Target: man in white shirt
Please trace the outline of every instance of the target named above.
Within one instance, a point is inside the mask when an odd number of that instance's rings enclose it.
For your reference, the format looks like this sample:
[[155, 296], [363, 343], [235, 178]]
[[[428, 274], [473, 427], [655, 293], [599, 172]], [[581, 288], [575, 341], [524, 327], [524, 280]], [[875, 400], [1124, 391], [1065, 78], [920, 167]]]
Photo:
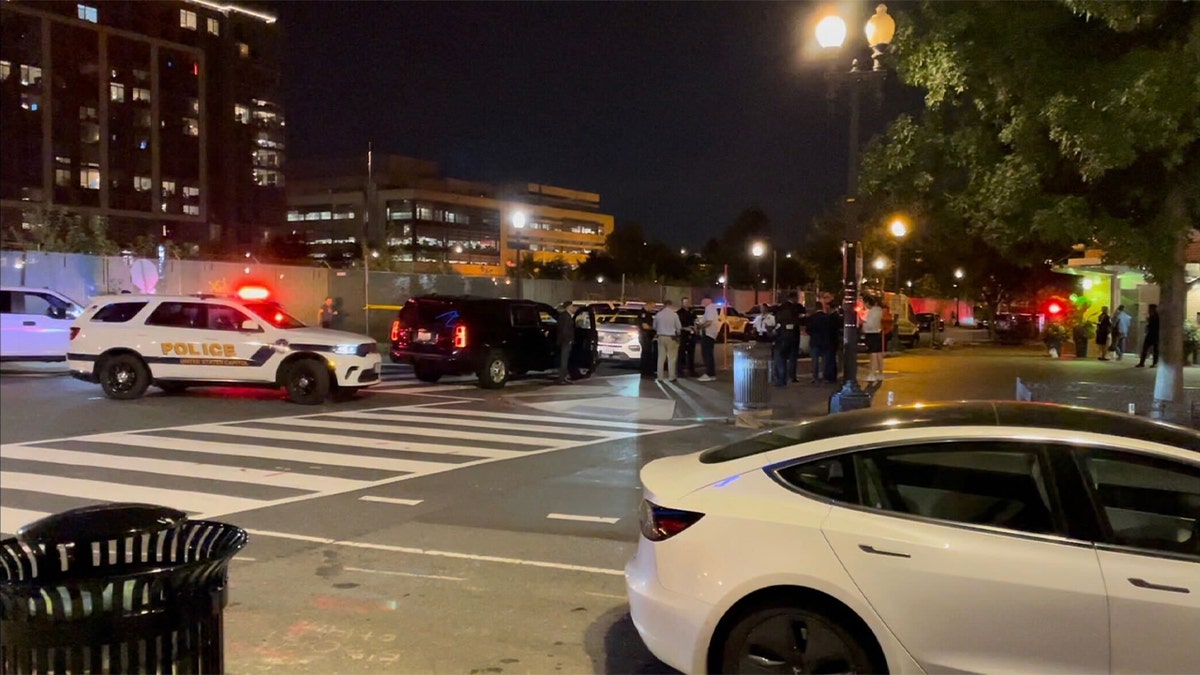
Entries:
[[697, 325], [702, 332], [701, 339], [701, 349], [705, 367], [705, 375], [699, 378], [698, 381], [715, 381], [715, 344], [721, 329], [720, 317], [718, 308], [709, 296], [705, 296], [702, 301], [703, 314]]
[[670, 300], [665, 300], [661, 309], [654, 315], [653, 324], [658, 343], [658, 353], [657, 374], [660, 381], [666, 379], [669, 372], [669, 380], [675, 382], [677, 377], [677, 362], [679, 343], [679, 336], [682, 329], [681, 321]]

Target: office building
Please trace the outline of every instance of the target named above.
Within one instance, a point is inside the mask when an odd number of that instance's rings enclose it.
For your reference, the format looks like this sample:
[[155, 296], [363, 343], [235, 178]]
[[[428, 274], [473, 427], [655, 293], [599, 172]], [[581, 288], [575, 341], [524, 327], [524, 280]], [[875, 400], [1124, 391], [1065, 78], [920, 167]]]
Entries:
[[126, 243], [140, 236], [220, 247], [246, 242], [265, 225], [284, 222], [284, 119], [279, 104], [280, 71], [276, 17], [249, 5], [202, 0], [39, 2], [7, 1], [0, 4], [0, 111], [4, 126], [0, 138], [0, 214], [6, 233], [54, 210], [105, 218], [111, 238]]
[[289, 171], [287, 228], [278, 235], [306, 243], [310, 256], [336, 266], [355, 263], [361, 256], [361, 243], [366, 236], [371, 250], [392, 263], [414, 263], [414, 270], [449, 265], [463, 274], [502, 275], [517, 264], [518, 256], [541, 264], [559, 260], [575, 266], [594, 251], [602, 251], [614, 225], [613, 216], [600, 212], [599, 194], [533, 183], [498, 185], [442, 177], [436, 162], [400, 156], [374, 156], [369, 182], [366, 156], [351, 161], [294, 162]]

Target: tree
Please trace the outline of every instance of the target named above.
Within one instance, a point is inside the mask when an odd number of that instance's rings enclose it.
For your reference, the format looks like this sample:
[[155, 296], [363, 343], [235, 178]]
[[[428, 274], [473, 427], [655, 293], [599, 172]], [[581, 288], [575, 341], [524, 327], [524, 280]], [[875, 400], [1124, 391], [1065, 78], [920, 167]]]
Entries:
[[926, 90], [925, 109], [919, 118], [902, 117], [868, 151], [863, 163], [863, 194], [883, 205], [920, 208], [936, 223], [963, 236], [976, 236], [1007, 256], [1022, 245], [1034, 248], [1085, 243], [1105, 250], [1107, 262], [1142, 267], [1160, 286], [1162, 357], [1155, 388], [1155, 414], [1174, 417], [1181, 414], [1183, 317], [1187, 287], [1183, 252], [1200, 216], [1200, 4], [1184, 2], [1111, 2], [1099, 0], [1058, 0], [1013, 6], [1006, 2], [924, 3], [916, 11], [901, 16], [896, 41], [899, 73], [906, 82]]
[[5, 234], [21, 247], [35, 250], [98, 255], [113, 255], [119, 252], [119, 246], [108, 237], [107, 221], [101, 216], [89, 216], [61, 208], [51, 207], [47, 208], [33, 208], [23, 212], [22, 225], [10, 227]]

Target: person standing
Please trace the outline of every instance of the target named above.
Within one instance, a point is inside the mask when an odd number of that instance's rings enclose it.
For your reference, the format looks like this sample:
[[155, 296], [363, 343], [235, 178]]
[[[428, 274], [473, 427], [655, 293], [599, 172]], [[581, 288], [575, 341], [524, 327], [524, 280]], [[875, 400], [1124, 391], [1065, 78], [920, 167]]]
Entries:
[[557, 317], [557, 342], [559, 350], [559, 364], [557, 384], [570, 384], [569, 371], [569, 360], [574, 340], [575, 326], [572, 310], [573, 306], [570, 301], [564, 301], [559, 306]]
[[334, 305], [334, 301], [332, 297], [326, 297], [323, 304], [318, 308], [318, 324], [321, 328], [330, 329], [334, 328], [334, 323], [339, 314]]
[[1132, 323], [1132, 316], [1126, 312], [1124, 305], [1119, 305], [1115, 314], [1112, 327], [1113, 333], [1112, 337], [1113, 349], [1116, 355], [1116, 360], [1121, 361], [1126, 348], [1128, 336], [1129, 336]]
[[1112, 328], [1112, 324], [1107, 307], [1102, 307], [1097, 323], [1095, 340], [1100, 353], [1098, 360], [1107, 361], [1107, 346]]
[[638, 318], [639, 332], [639, 340], [641, 348], [640, 364], [640, 374], [643, 379], [649, 379], [655, 377], [657, 346], [653, 325], [654, 314], [650, 311], [652, 306], [648, 303], [643, 305], [639, 312]]
[[680, 307], [678, 313], [681, 326], [679, 352], [677, 363], [677, 372], [690, 377], [697, 377], [695, 358], [696, 335], [695, 330], [696, 317], [691, 307], [690, 299], [684, 296], [680, 301]]
[[1154, 356], [1150, 367], [1156, 367], [1158, 362], [1159, 356], [1158, 346], [1159, 340], [1159, 317], [1156, 304], [1150, 304], [1148, 307], [1148, 313], [1145, 336], [1143, 342], [1140, 360], [1136, 367], [1145, 367], [1145, 362], [1148, 354], [1152, 351]]
[[794, 291], [788, 294], [785, 300], [775, 312], [777, 333], [774, 348], [772, 374], [771, 379], [776, 386], [783, 387], [794, 377], [794, 365], [789, 366], [798, 347], [799, 306], [796, 301], [797, 295]]
[[832, 349], [830, 343], [831, 339], [830, 316], [826, 311], [824, 302], [818, 300], [813, 313], [808, 316], [805, 329], [810, 338], [811, 378], [811, 382], [815, 384], [824, 377], [828, 379], [836, 380], [836, 364], [833, 365], [833, 378], [828, 377]]
[[786, 374], [795, 383], [799, 383], [798, 362], [800, 351], [800, 340], [801, 332], [807, 321], [807, 309], [800, 301], [798, 296], [795, 292], [791, 292], [788, 297], [793, 298], [797, 311], [797, 319], [793, 333], [794, 346], [787, 357], [785, 366]]
[[705, 368], [705, 374], [697, 380], [706, 382], [716, 380], [715, 347], [716, 341], [720, 333], [721, 326], [718, 308], [709, 296], [705, 296], [702, 300], [703, 315], [696, 324], [698, 329], [702, 331], [701, 336], [701, 350]]
[[837, 383], [839, 371], [839, 359], [845, 360], [841, 355], [844, 338], [844, 325], [845, 321], [842, 306], [834, 300], [833, 294], [826, 293], [822, 295], [829, 317], [829, 362], [825, 370], [825, 380], [830, 383]]
[[678, 313], [674, 309], [672, 302], [668, 299], [664, 301], [663, 307], [654, 315], [653, 324], [658, 343], [657, 376], [660, 381], [666, 379], [673, 382], [677, 380], [677, 365], [679, 342], [679, 335], [682, 328]]
[[882, 330], [883, 310], [876, 297], [868, 295], [864, 297], [865, 310], [861, 317], [864, 339], [869, 357], [869, 371], [865, 381], [870, 382], [883, 381], [883, 345]]

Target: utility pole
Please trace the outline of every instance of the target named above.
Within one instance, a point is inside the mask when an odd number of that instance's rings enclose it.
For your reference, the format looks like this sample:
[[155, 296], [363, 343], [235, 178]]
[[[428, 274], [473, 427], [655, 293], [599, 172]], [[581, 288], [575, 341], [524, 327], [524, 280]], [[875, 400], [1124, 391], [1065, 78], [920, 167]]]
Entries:
[[370, 283], [370, 237], [372, 224], [371, 220], [372, 212], [375, 206], [375, 195], [373, 175], [373, 143], [368, 142], [366, 201], [364, 212], [364, 221], [362, 250], [363, 256], [364, 328], [364, 333], [370, 335], [370, 297], [369, 293]]

